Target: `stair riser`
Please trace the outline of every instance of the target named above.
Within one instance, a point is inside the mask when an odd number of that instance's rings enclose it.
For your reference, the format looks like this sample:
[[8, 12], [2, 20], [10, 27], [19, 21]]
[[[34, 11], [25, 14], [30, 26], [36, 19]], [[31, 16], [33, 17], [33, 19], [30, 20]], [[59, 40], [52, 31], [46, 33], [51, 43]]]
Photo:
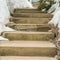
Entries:
[[21, 24], [46, 24], [52, 19], [50, 18], [12, 18], [11, 21], [18, 24], [18, 23]]
[[18, 31], [35, 31], [46, 32], [52, 29], [47, 26], [42, 26], [30, 25], [15, 25], [11, 24], [7, 26], [9, 26], [9, 27], [14, 29]]
[[16, 9], [15, 8], [14, 13], [41, 13], [40, 10], [34, 9]]
[[17, 10], [13, 12], [16, 13], [42, 13], [39, 11], [28, 11], [20, 10], [22, 11]]
[[20, 28], [16, 26], [12, 27], [9, 28], [12, 28], [18, 31], [34, 31], [38, 32], [38, 31], [42, 32], [46, 32], [50, 30], [50, 28]]
[[38, 40], [37, 41], [45, 40], [54, 39], [54, 34], [41, 34], [43, 33], [39, 34], [30, 34], [18, 33], [3, 33], [4, 37], [5, 37], [11, 40], [25, 40], [34, 41]]
[[35, 47], [24, 47], [26, 48], [22, 47], [0, 47], [0, 55], [3, 56], [55, 56], [56, 54], [56, 49], [55, 48], [51, 48], [45, 47], [46, 48], [39, 47], [35, 48], [37, 47], [33, 48]]
[[30, 17], [41, 18], [48, 18], [53, 17], [49, 14], [39, 13], [16, 13], [12, 15], [15, 17]]

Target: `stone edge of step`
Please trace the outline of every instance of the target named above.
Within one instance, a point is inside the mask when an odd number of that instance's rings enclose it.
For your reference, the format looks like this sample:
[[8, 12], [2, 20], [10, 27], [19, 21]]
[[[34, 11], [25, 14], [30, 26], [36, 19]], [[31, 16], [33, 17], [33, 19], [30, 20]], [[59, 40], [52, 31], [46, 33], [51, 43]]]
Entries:
[[57, 58], [53, 57], [45, 57], [35, 56], [31, 57], [33, 56], [0, 56], [0, 59], [3, 60], [16, 60], [14, 59], [21, 60], [19, 59], [27, 60], [25, 59], [30, 60], [32, 59], [33, 60], [40, 60], [41, 59], [46, 60], [44, 59], [51, 60], [59, 60]]
[[0, 47], [6, 46], [7, 47], [45, 47], [56, 48], [55, 44], [49, 41], [0, 41]]

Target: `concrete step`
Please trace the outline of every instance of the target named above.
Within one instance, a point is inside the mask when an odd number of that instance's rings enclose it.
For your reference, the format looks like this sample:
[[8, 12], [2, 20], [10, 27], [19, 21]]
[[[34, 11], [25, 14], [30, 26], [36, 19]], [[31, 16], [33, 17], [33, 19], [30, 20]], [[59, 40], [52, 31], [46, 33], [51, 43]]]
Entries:
[[0, 56], [48, 56], [53, 57], [57, 54], [57, 50], [55, 44], [52, 43], [48, 41], [1, 41], [0, 44]]
[[48, 24], [20, 24], [8, 23], [7, 26], [9, 26], [9, 27], [14, 29], [18, 31], [35, 31], [46, 32], [50, 30], [51, 30], [51, 29]]
[[58, 60], [60, 60], [60, 56], [58, 56]]
[[19, 24], [46, 24], [52, 19], [50, 18], [21, 18], [13, 17], [9, 20], [12, 22]]
[[12, 16], [15, 17], [28, 17], [39, 18], [52, 18], [52, 15], [47, 13], [13, 13]]
[[38, 56], [38, 57], [26, 56], [0, 56], [0, 59], [3, 60], [59, 60], [53, 57], [42, 57]]
[[4, 37], [9, 39], [10, 40], [23, 40], [36, 41], [37, 40], [38, 41], [45, 40], [54, 39], [54, 33], [50, 32], [30, 32], [18, 31], [12, 32], [8, 31], [10, 32], [3, 32], [3, 35]]
[[43, 13], [38, 9], [16, 9], [15, 8], [14, 13]]

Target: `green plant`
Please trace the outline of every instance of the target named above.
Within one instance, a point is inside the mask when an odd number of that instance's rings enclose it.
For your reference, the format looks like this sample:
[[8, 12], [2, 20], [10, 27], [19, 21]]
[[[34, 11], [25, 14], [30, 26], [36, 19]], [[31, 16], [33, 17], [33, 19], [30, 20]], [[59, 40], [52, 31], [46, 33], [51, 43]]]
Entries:
[[45, 11], [49, 10], [50, 7], [55, 3], [54, 0], [41, 0], [39, 1], [40, 3], [38, 7], [39, 10], [41, 11]]

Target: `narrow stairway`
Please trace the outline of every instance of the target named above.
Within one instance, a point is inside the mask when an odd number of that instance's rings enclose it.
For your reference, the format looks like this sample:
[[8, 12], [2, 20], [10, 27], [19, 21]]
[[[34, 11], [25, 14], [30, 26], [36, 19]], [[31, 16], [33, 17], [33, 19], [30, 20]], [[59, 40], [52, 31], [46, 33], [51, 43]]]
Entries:
[[52, 42], [52, 40], [53, 42], [55, 37], [53, 32], [48, 30], [51, 30], [50, 26], [47, 24], [51, 19], [52, 17], [52, 15], [47, 13], [40, 12], [39, 10], [35, 9], [15, 9], [13, 14], [12, 15], [11, 20], [10, 18], [10, 23], [7, 24], [7, 26], [8, 26], [16, 30], [17, 31], [9, 32], [11, 31], [4, 32], [3, 31], [2, 36], [9, 39], [9, 41], [0, 41], [0, 59], [3, 60], [58, 60], [56, 56], [57, 56], [57, 50], [56, 45]]

